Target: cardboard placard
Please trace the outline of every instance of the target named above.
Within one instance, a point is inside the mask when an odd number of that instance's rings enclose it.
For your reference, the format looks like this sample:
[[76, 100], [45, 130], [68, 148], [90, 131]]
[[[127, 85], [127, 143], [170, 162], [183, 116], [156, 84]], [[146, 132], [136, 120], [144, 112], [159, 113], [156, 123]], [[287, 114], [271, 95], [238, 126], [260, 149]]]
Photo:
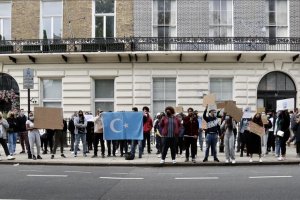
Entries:
[[202, 129], [205, 130], [207, 129], [207, 122], [204, 120], [202, 120]]
[[276, 111], [289, 110], [294, 110], [295, 103], [294, 100], [295, 102], [294, 98], [290, 98], [290, 99], [277, 100], [277, 102]]
[[236, 106], [234, 102], [227, 102], [225, 105], [224, 112], [226, 112], [226, 114], [231, 116], [235, 121], [240, 122], [243, 115], [243, 113], [241, 109]]
[[217, 103], [217, 108], [220, 109], [225, 108], [226, 103], [229, 102], [234, 102], [232, 103], [236, 104], [236, 101], [225, 101]]
[[63, 128], [63, 112], [62, 108], [57, 108], [39, 107], [35, 107], [34, 110], [34, 128], [43, 129], [53, 129], [62, 130]]
[[216, 102], [216, 98], [214, 94], [211, 94], [204, 96], [203, 101], [203, 106], [206, 107], [206, 105], [215, 105], [216, 104], [215, 100]]
[[263, 136], [265, 134], [265, 130], [264, 127], [260, 126], [255, 123], [251, 121], [250, 121], [248, 126], [248, 130], [253, 133], [257, 134], [259, 136]]
[[261, 113], [265, 112], [265, 108], [257, 108], [257, 113]]
[[94, 119], [93, 115], [84, 115], [85, 119], [86, 117], [87, 122], [93, 122], [94, 120]]
[[175, 112], [178, 113], [182, 113], [183, 111], [183, 107], [181, 106], [177, 106], [179, 107], [175, 107]]
[[268, 119], [266, 115], [263, 115], [261, 116], [263, 124], [269, 124], [269, 123]]

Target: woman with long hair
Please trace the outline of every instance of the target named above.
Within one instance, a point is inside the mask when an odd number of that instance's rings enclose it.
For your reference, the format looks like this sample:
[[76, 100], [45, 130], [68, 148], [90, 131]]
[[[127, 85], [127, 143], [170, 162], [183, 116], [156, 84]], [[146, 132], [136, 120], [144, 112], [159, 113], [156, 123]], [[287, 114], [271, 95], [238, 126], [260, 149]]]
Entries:
[[[249, 162], [253, 162], [252, 158], [254, 153], [259, 155], [259, 162], [262, 162], [262, 156], [261, 141], [261, 137], [258, 135], [252, 132], [249, 132], [247, 139], [247, 153], [248, 153], [250, 157]], [[262, 127], [263, 127], [263, 123], [261, 118], [261, 114], [260, 113], [256, 113], [252, 120], [252, 122], [253, 122]]]
[[221, 125], [221, 130], [225, 131], [224, 132], [224, 141], [225, 149], [226, 163], [232, 162], [232, 164], [234, 164], [236, 163], [235, 158], [234, 144], [235, 140], [234, 133], [234, 129], [236, 129], [236, 124], [232, 117], [228, 115], [225, 115], [225, 119], [223, 121]]

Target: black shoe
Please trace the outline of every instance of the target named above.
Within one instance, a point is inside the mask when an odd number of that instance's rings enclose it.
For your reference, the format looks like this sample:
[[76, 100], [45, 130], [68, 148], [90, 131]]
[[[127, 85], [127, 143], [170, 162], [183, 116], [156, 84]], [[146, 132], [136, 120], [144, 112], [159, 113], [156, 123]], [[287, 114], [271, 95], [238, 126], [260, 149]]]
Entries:
[[116, 157], [115, 153], [114, 155], [113, 153], [113, 157]]
[[54, 159], [54, 155], [51, 155], [51, 159]]
[[98, 156], [97, 155], [93, 155], [92, 158], [97, 158]]
[[88, 151], [84, 152], [87, 153], [91, 153]]
[[139, 158], [142, 158], [142, 155], [139, 155]]
[[65, 158], [67, 157], [63, 154], [61, 154], [61, 157]]
[[32, 159], [32, 155], [30, 155], [32, 154], [28, 155], [28, 159]]
[[204, 157], [203, 162], [207, 162], [208, 160], [209, 159], [205, 158]]
[[20, 154], [24, 154], [25, 152], [23, 149], [20, 153]]
[[41, 159], [43, 158], [39, 155], [38, 154], [37, 159]]
[[189, 158], [187, 158], [186, 157], [185, 162], [189, 162]]
[[218, 158], [215, 158], [214, 161], [216, 162], [220, 162]]
[[161, 153], [162, 152], [158, 151], [156, 153], [157, 155]]
[[107, 157], [111, 157], [111, 154], [108, 154]]
[[33, 160], [36, 160], [36, 156], [34, 154], [32, 157]]
[[47, 153], [46, 149], [45, 152], [44, 150], [42, 154], [47, 154]]
[[102, 158], [105, 158], [105, 156], [106, 155], [102, 154]]

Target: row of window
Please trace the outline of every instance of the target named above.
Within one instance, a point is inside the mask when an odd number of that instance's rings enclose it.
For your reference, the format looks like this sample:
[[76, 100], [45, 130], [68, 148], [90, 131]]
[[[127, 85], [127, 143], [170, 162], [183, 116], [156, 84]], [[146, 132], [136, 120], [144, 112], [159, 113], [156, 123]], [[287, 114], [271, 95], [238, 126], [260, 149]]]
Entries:
[[[153, 113], [162, 112], [166, 106], [176, 106], [176, 78], [153, 78]], [[95, 80], [94, 99], [94, 104], [95, 108], [100, 108], [106, 111], [114, 111], [114, 90], [115, 86], [114, 79], [100, 79]], [[42, 82], [43, 88], [42, 92], [43, 96], [43, 106], [50, 107], [62, 107], [62, 79], [43, 79]], [[210, 78], [210, 92], [216, 94], [217, 101], [232, 100], [232, 93], [233, 89], [232, 82], [232, 78]]]
[[[233, 37], [233, 0], [210, 0], [209, 5], [209, 37]], [[177, 17], [177, 1], [181, 0], [153, 0], [153, 37], [176, 37]], [[63, 0], [42, 0], [41, 20], [41, 30], [42, 38], [54, 39], [58, 39], [62, 37]], [[288, 0], [266, 0], [267, 4], [266, 14], [269, 20], [265, 27], [261, 30], [266, 33], [266, 37], [288, 37]], [[115, 0], [94, 0], [94, 30], [93, 37], [115, 37]], [[0, 2], [0, 34], [6, 39], [11, 39], [11, 1]]]

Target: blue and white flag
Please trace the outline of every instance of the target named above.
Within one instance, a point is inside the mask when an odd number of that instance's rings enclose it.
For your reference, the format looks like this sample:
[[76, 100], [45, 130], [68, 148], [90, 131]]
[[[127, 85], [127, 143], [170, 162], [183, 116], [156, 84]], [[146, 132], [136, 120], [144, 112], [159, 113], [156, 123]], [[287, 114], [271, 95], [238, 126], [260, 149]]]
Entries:
[[104, 136], [105, 140], [143, 140], [143, 113], [141, 112], [105, 112], [104, 111], [103, 116]]

